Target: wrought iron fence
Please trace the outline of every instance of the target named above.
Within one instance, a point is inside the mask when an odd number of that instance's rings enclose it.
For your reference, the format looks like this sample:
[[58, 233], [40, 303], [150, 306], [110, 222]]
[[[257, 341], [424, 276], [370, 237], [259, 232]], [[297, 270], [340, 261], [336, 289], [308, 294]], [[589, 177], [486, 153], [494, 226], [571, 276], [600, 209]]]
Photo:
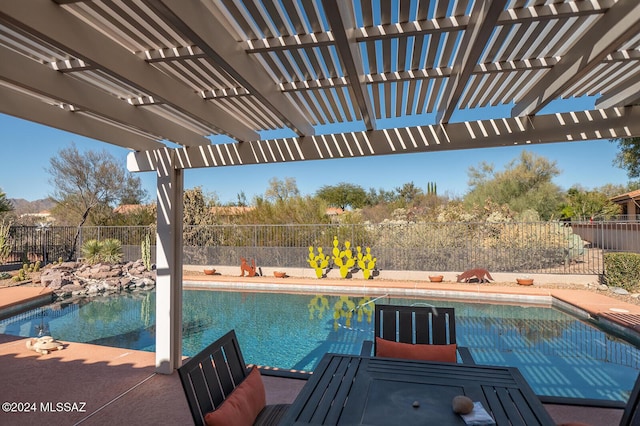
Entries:
[[221, 226], [192, 227], [185, 229], [184, 262], [190, 264], [237, 265], [240, 257], [253, 258], [261, 265], [281, 267], [306, 267], [310, 246], [316, 255], [318, 247], [322, 247], [325, 254], [331, 255], [335, 236], [338, 241], [340, 250], [344, 249], [344, 242], [349, 241], [355, 256], [357, 246], [370, 248], [379, 269], [394, 270], [433, 270], [450, 271], [463, 270], [473, 267], [485, 267], [495, 272], [562, 273], [599, 273], [603, 270], [601, 250], [591, 247], [584, 247], [582, 240], [566, 223], [537, 222], [533, 223], [391, 223], [371, 225], [367, 224]]
[[[348, 240], [355, 254], [356, 246], [370, 247], [372, 256], [377, 257], [377, 268], [387, 270], [424, 270], [457, 271], [475, 267], [482, 267], [498, 272], [599, 274], [604, 271], [603, 251], [630, 251], [640, 253], [640, 224], [625, 222], [590, 222], [574, 223], [548, 222], [450, 223], [325, 224], [321, 225], [228, 225], [188, 226], [184, 228], [184, 263], [200, 265], [238, 265], [241, 257], [253, 259], [262, 266], [285, 267], [306, 267], [310, 248], [316, 254], [319, 247], [330, 257], [336, 236], [340, 250]], [[152, 255], [155, 259], [155, 231], [148, 227], [81, 227], [76, 252], [70, 253], [73, 240], [78, 229], [74, 227], [35, 227], [17, 226], [11, 228], [10, 237], [12, 248], [8, 262], [43, 261], [81, 257], [82, 244], [91, 239], [115, 238], [121, 241], [125, 261], [141, 258], [140, 244], [147, 234], [151, 235]]]

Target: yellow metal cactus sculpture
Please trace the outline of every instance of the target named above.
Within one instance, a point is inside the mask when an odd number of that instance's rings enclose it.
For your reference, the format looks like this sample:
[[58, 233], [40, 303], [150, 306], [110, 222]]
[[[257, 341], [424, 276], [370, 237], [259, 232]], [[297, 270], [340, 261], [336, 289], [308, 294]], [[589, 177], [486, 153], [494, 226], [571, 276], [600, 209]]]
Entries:
[[377, 258], [373, 257], [372, 258], [370, 246], [365, 248], [365, 254], [363, 254], [360, 245], [357, 248], [357, 256], [356, 254], [358, 269], [362, 270], [364, 279], [373, 279], [372, 272], [375, 268], [377, 260]]
[[356, 260], [353, 256], [353, 252], [350, 248], [352, 244], [348, 241], [345, 241], [344, 245], [345, 249], [341, 251], [339, 247], [339, 242], [337, 236], [334, 236], [332, 254], [333, 254], [332, 258], [335, 265], [339, 267], [341, 277], [346, 278], [349, 273], [356, 263]]
[[311, 267], [315, 270], [317, 278], [323, 278], [326, 269], [329, 265], [329, 256], [324, 254], [322, 247], [318, 247], [318, 255], [315, 254], [313, 246], [309, 246], [309, 253], [307, 261]]

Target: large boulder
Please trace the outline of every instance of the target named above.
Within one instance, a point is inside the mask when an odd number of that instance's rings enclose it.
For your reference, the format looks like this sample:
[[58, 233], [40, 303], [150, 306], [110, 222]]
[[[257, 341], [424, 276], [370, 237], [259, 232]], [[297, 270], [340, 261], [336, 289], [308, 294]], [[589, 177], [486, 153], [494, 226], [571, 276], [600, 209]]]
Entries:
[[150, 290], [155, 288], [156, 271], [147, 271], [140, 259], [139, 261], [122, 264], [100, 264], [90, 265], [78, 262], [66, 262], [59, 264], [49, 265], [42, 270], [40, 278], [43, 285], [54, 290], [54, 294], [60, 298], [75, 296], [92, 296], [103, 294], [117, 293], [126, 290]]

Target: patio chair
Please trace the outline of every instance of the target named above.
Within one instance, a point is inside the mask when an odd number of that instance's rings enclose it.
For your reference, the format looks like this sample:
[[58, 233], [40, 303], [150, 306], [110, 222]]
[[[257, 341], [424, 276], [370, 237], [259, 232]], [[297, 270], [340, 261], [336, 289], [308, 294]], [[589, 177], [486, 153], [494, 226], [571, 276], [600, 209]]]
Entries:
[[245, 422], [257, 425], [268, 425], [277, 424], [288, 408], [289, 404], [266, 405], [265, 391], [259, 371], [256, 367], [248, 369], [244, 361], [234, 330], [231, 331], [185, 362], [178, 370], [181, 381], [195, 424], [199, 426], [204, 425], [228, 424], [228, 419], [244, 418]]
[[402, 306], [375, 304], [375, 341], [364, 341], [361, 352], [361, 356], [383, 356], [457, 362], [456, 351], [464, 364], [476, 364], [468, 348], [457, 346], [454, 308], [447, 308], [416, 306]]

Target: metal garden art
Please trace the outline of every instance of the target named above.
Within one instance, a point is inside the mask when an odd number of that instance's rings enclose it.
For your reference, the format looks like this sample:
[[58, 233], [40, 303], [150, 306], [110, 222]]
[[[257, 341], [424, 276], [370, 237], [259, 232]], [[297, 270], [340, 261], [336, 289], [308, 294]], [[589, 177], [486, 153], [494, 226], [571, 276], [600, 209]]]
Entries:
[[349, 241], [345, 241], [344, 245], [345, 249], [340, 251], [338, 237], [334, 235], [332, 254], [333, 254], [332, 259], [335, 265], [339, 268], [341, 277], [346, 278], [350, 273], [352, 268], [355, 266], [356, 262], [355, 258], [353, 257], [353, 253], [350, 247], [351, 245]]
[[322, 247], [318, 247], [318, 254], [315, 254], [313, 246], [309, 246], [309, 253], [307, 261], [309, 264], [315, 271], [317, 278], [322, 278], [325, 276], [327, 268], [329, 267], [329, 256], [324, 254]]
[[360, 245], [355, 249], [357, 249], [357, 264], [359, 269], [362, 270], [364, 279], [369, 279], [373, 277], [372, 273], [375, 268], [377, 258], [371, 256], [371, 251], [370, 247], [365, 247], [365, 254], [363, 254]]
[[[341, 278], [351, 278], [352, 273], [362, 269], [364, 279], [372, 279], [374, 271], [376, 267], [377, 258], [372, 256], [370, 247], [366, 247], [363, 252], [363, 248], [357, 245], [355, 257], [349, 241], [344, 241], [344, 249], [340, 249], [340, 243], [337, 236], [334, 235], [332, 252], [332, 256], [325, 255], [321, 246], [317, 248], [318, 254], [315, 253], [313, 245], [309, 247], [309, 255], [307, 261], [311, 267], [315, 270], [317, 278], [323, 278], [331, 267], [335, 266], [339, 269]], [[332, 266], [328, 263], [332, 259]]]

